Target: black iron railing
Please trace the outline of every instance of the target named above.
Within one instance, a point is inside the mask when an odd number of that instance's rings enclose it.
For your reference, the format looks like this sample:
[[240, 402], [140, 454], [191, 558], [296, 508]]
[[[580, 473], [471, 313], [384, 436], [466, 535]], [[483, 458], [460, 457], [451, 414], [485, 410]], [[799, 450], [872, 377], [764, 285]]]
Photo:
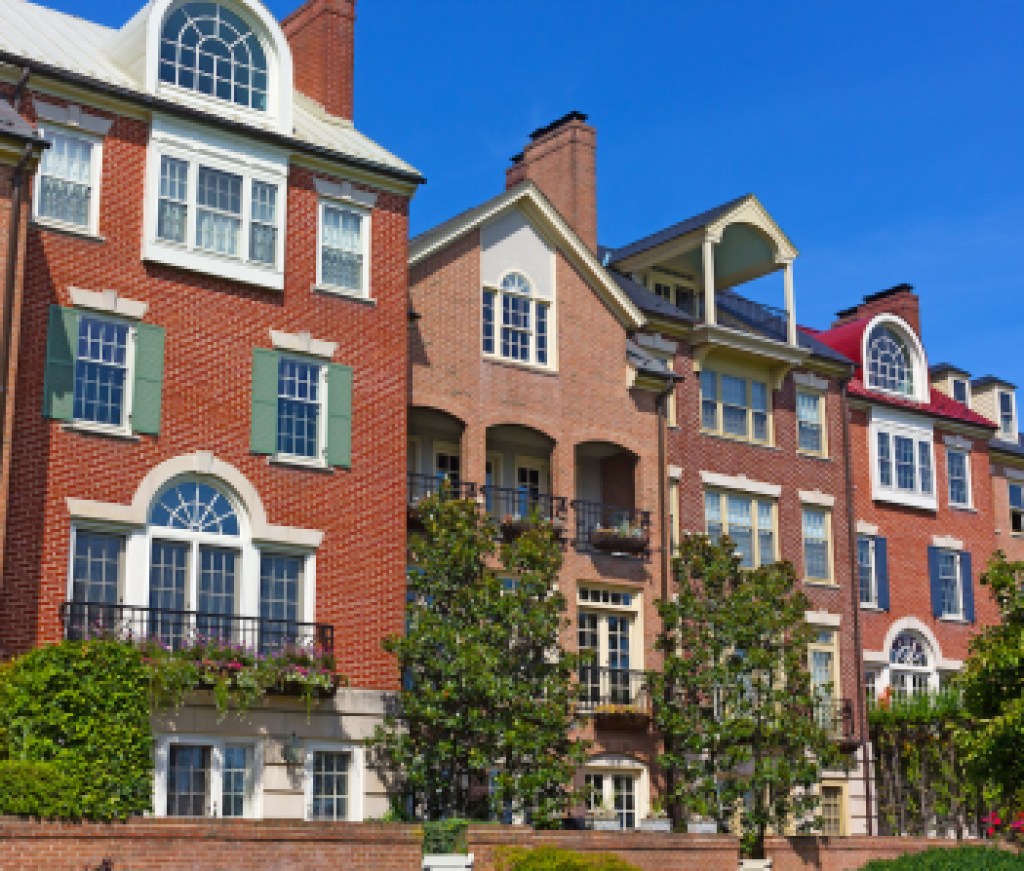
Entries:
[[828, 698], [821, 698], [815, 702], [813, 715], [817, 724], [834, 739], [839, 740], [852, 738], [854, 734], [854, 714], [852, 700], [847, 698], [840, 699]]
[[168, 609], [135, 607], [126, 605], [78, 602], [65, 602], [61, 609], [64, 637], [69, 640], [112, 637], [141, 644], [155, 642], [174, 650], [181, 650], [196, 646], [229, 645], [265, 654], [297, 648], [307, 649], [314, 658], [326, 660], [333, 656], [334, 642], [334, 629], [333, 625]]
[[538, 520], [550, 523], [557, 528], [561, 528], [564, 524], [567, 506], [566, 498], [532, 491], [529, 487], [506, 488], [487, 485], [480, 489], [484, 497], [484, 506], [487, 513], [497, 521], [506, 537], [513, 536], [521, 532], [533, 522]]
[[573, 500], [572, 505], [575, 516], [575, 548], [584, 552], [601, 552], [645, 557], [650, 553], [650, 512], [585, 500]]
[[407, 473], [407, 502], [410, 507], [414, 507], [422, 500], [439, 492], [447, 494], [453, 499], [470, 499], [476, 497], [476, 485], [450, 476], [413, 473]]
[[607, 714], [649, 714], [650, 708], [645, 671], [586, 665], [579, 668], [580, 699], [579, 710], [584, 713]]

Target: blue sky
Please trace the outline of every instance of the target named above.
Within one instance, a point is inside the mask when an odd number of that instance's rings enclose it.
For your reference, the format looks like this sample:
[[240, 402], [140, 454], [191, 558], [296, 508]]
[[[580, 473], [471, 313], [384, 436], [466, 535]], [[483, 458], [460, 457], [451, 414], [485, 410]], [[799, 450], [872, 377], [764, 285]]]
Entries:
[[[1024, 386], [1024, 357], [1008, 353], [1024, 340], [1024, 243], [1024, 148], [1023, 4], [1014, 0], [863, 2], [859, 3], [732, 0], [723, 4], [672, 0], [358, 0], [355, 113], [357, 126], [417, 166], [429, 179], [412, 204], [412, 231], [417, 232], [501, 190], [508, 158], [522, 147], [529, 132], [574, 108], [587, 113], [598, 131], [599, 233], [604, 244], [624, 243], [741, 193], [754, 191], [801, 251], [795, 267], [798, 315], [802, 323], [825, 327], [835, 311], [871, 292], [905, 281], [921, 293], [924, 336], [931, 363], [949, 359], [977, 375], [992, 372]], [[50, 0], [49, 4], [117, 27], [131, 16], [139, 2]], [[296, 0], [271, 0], [269, 7], [280, 18], [297, 5]], [[781, 277], [758, 297], [781, 303]]]

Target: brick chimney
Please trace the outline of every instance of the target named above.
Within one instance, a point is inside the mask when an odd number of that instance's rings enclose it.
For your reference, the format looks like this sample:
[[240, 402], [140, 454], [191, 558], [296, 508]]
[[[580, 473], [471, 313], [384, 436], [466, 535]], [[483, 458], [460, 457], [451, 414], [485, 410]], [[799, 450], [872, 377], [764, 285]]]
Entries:
[[921, 336], [919, 298], [910, 284], [902, 283], [890, 288], [865, 296], [862, 303], [837, 313], [833, 326], [834, 327], [865, 317], [871, 317], [884, 313], [898, 316], [908, 323], [919, 337]]
[[553, 204], [560, 214], [592, 251], [596, 251], [597, 242], [596, 191], [596, 130], [586, 122], [588, 116], [576, 110], [530, 134], [530, 141], [521, 153], [512, 158], [512, 165], [506, 170], [506, 187], [510, 188], [528, 179], [534, 182]]
[[353, 116], [354, 52], [355, 0], [308, 0], [283, 20], [280, 24], [292, 50], [294, 71], [294, 82], [296, 89], [322, 105], [330, 114], [351, 120]]

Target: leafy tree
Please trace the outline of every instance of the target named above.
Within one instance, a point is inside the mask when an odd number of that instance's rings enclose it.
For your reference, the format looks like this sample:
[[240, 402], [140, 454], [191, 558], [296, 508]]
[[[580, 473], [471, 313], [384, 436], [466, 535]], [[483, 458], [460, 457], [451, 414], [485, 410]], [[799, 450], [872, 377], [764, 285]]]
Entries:
[[670, 600], [657, 602], [663, 626], [655, 645], [664, 657], [663, 670], [649, 675], [656, 723], [665, 744], [659, 760], [667, 775], [667, 807], [676, 828], [691, 814], [713, 817], [724, 830], [738, 818], [746, 850], [761, 857], [767, 829], [782, 831], [794, 820], [806, 820], [817, 805], [816, 787], [822, 768], [838, 759], [835, 743], [814, 717], [816, 700], [807, 667], [808, 647], [815, 633], [803, 617], [810, 603], [799, 589], [793, 566], [784, 562], [744, 571], [728, 537], [716, 543], [701, 534], [685, 537], [674, 567], [678, 593]]
[[566, 602], [556, 588], [561, 552], [549, 526], [538, 522], [496, 554], [496, 529], [474, 502], [454, 500], [445, 491], [420, 502], [417, 510], [425, 531], [411, 538], [412, 567], [408, 577], [407, 632], [386, 640], [383, 647], [396, 656], [404, 676], [399, 708], [375, 734], [381, 765], [398, 771], [402, 791], [419, 814], [431, 820], [454, 816], [481, 818], [508, 806], [530, 811], [535, 822], [543, 824], [564, 809], [572, 796], [566, 788], [583, 753], [582, 743], [569, 737], [573, 722], [573, 675], [577, 660], [558, 647]]
[[1024, 658], [1024, 562], [1007, 560], [1003, 552], [996, 552], [990, 561], [980, 583], [989, 587], [1000, 611], [1001, 619], [999, 623], [984, 630], [972, 640], [968, 659], [958, 681], [970, 723], [958, 733], [958, 742], [969, 770], [995, 790], [1003, 806], [1017, 810], [1024, 807]]

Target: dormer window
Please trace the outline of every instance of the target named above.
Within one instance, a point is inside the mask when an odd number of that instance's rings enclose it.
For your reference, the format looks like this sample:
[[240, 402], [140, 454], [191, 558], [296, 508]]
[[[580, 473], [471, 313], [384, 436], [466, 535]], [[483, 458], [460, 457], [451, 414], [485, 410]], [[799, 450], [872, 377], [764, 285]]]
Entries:
[[867, 356], [868, 383], [870, 387], [905, 395], [909, 397], [914, 395], [914, 372], [910, 352], [902, 336], [886, 324], [879, 324], [872, 329], [868, 343]]
[[1000, 390], [998, 394], [999, 398], [999, 417], [1000, 435], [1004, 440], [1017, 441], [1017, 431], [1014, 395], [1011, 391]]
[[268, 103], [268, 68], [266, 54], [254, 31], [240, 16], [218, 4], [201, 2], [184, 4], [169, 15], [161, 31], [159, 71], [160, 81], [265, 113]]
[[956, 401], [968, 406], [970, 405], [969, 382], [965, 379], [961, 378], [952, 378], [952, 385], [953, 397]]

